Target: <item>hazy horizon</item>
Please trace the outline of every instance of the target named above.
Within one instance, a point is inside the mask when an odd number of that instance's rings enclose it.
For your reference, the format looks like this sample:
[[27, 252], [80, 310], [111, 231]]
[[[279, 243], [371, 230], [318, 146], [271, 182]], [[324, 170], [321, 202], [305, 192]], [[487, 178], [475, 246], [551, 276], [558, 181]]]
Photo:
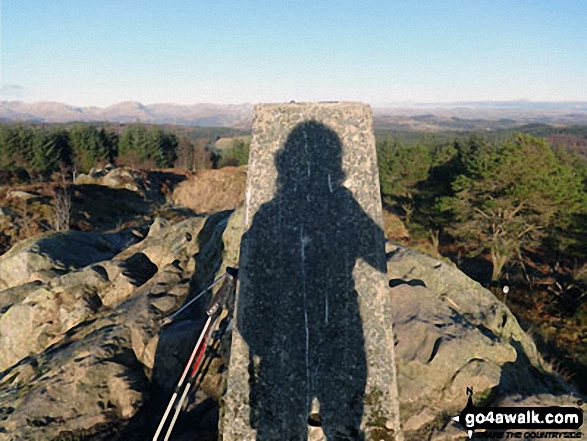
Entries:
[[[517, 100], [485, 100], [428, 102], [404, 101], [382, 103], [380, 104], [373, 104], [363, 100], [356, 100], [373, 106], [371, 107], [382, 109], [388, 107], [427, 107], [480, 106], [519, 106], [523, 107], [529, 105], [587, 105], [587, 100], [535, 100], [519, 99]], [[163, 105], [178, 106], [243, 106], [250, 105], [286, 102], [291, 102], [292, 100], [277, 101], [241, 102], [213, 102], [209, 101], [181, 103], [171, 101], [145, 102], [135, 99], [114, 102], [102, 105], [78, 105], [63, 101], [49, 100], [38, 100], [6, 99], [0, 98], [0, 103], [22, 103], [27, 105], [42, 104], [60, 104], [76, 108], [91, 108], [93, 107], [102, 109], [123, 104], [137, 104], [145, 106]], [[349, 102], [352, 100], [316, 100], [307, 102]], [[307, 101], [293, 101], [302, 103]]]

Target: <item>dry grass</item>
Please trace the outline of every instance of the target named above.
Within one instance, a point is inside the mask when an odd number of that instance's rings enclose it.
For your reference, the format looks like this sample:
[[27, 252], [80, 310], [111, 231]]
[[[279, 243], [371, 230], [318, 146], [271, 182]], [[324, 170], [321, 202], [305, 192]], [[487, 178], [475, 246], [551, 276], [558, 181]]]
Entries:
[[386, 238], [390, 240], [404, 244], [410, 239], [410, 235], [405, 225], [398, 216], [386, 210], [383, 210], [383, 215], [384, 233]]
[[199, 214], [208, 214], [224, 210], [236, 208], [244, 202], [247, 167], [244, 166], [240, 167], [227, 167], [216, 170], [201, 170], [196, 175], [181, 183], [174, 191], [171, 198], [174, 205], [188, 208]]

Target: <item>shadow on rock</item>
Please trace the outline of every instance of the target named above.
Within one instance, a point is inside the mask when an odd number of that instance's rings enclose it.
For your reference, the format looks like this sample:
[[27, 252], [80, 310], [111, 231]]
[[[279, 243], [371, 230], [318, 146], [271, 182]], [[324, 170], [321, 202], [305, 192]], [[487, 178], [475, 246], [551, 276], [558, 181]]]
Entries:
[[553, 396], [569, 396], [569, 387], [560, 378], [553, 374], [540, 370], [533, 365], [524, 350], [520, 342], [513, 340], [510, 342], [516, 351], [517, 356], [515, 361], [506, 363], [501, 367], [501, 377], [498, 385], [493, 388], [482, 404], [493, 404], [508, 396], [513, 395], [523, 397], [528, 397], [543, 394]]
[[307, 440], [309, 417], [312, 412], [312, 425], [320, 424], [328, 440], [360, 440], [365, 438], [360, 426], [363, 415], [367, 372], [363, 327], [353, 273], [357, 260], [361, 259], [381, 272], [385, 272], [383, 231], [364, 211], [348, 189], [341, 184], [345, 177], [342, 167], [342, 146], [338, 134], [314, 120], [298, 124], [291, 132], [283, 148], [277, 152], [275, 159], [278, 176], [278, 189], [274, 198], [259, 208], [242, 240], [241, 255], [241, 288], [239, 293], [237, 326], [249, 347], [251, 380], [250, 392], [251, 426], [256, 429], [258, 441]]
[[414, 287], [416, 286], [420, 286], [426, 288], [426, 286], [425, 282], [419, 279], [406, 280], [400, 279], [393, 279], [389, 280], [389, 286], [392, 288], [396, 287], [400, 285], [406, 285]]

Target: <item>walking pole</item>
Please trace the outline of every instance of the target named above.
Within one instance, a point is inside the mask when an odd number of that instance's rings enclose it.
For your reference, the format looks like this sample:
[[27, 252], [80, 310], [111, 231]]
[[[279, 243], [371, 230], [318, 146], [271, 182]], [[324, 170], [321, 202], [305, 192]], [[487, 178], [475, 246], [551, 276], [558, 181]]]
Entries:
[[163, 320], [161, 324], [164, 326], [170, 323], [182, 312], [192, 304], [200, 298], [208, 291], [223, 280], [229, 275], [228, 270], [227, 272], [213, 281], [211, 284], [199, 293], [191, 300], [171, 315]]
[[179, 381], [168, 405], [160, 423], [154, 436], [152, 441], [157, 441], [173, 405], [177, 398], [179, 390], [183, 384], [195, 357], [198, 352], [199, 352], [200, 346], [205, 335], [212, 320], [212, 316], [209, 316], [207, 320], [203, 330], [196, 344], [184, 369]]
[[[230, 296], [234, 294], [230, 286], [224, 291], [224, 285], [216, 294], [211, 301], [207, 311], [208, 317], [203, 329], [186, 365], [154, 436], [152, 441], [157, 441], [184, 382], [195, 357], [197, 357], [188, 382], [183, 392], [165, 437], [165, 441], [168, 440], [174, 425], [180, 412], [184, 401], [188, 393], [193, 381], [197, 376], [202, 358], [206, 349], [208, 340], [212, 334], [213, 326], [219, 318], [222, 311], [222, 304], [227, 305]], [[239, 269], [228, 267], [226, 273], [217, 279], [207, 288], [182, 308], [168, 318], [171, 319], [200, 297], [208, 290], [229, 275], [236, 280]]]
[[174, 414], [167, 431], [165, 436], [164, 441], [168, 441], [178, 417], [182, 409], [184, 402], [193, 383], [197, 377], [197, 375], [201, 366], [200, 362], [202, 359], [206, 350], [207, 344], [207, 340], [210, 336], [212, 332], [209, 332], [206, 339], [203, 343], [201, 348], [197, 359], [192, 370], [189, 380], [186, 384], [183, 392], [177, 404]]

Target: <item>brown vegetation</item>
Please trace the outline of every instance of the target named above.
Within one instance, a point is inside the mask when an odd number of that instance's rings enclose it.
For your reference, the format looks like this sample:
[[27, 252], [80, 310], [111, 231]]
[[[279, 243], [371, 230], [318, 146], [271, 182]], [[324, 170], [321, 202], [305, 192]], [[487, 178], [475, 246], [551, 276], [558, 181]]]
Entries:
[[227, 167], [216, 170], [201, 170], [195, 175], [189, 179], [181, 183], [174, 191], [171, 198], [173, 203], [176, 205], [188, 208], [198, 214], [213, 213], [218, 211], [236, 208], [244, 202], [244, 198], [246, 185], [246, 178], [247, 166], [241, 167]]

